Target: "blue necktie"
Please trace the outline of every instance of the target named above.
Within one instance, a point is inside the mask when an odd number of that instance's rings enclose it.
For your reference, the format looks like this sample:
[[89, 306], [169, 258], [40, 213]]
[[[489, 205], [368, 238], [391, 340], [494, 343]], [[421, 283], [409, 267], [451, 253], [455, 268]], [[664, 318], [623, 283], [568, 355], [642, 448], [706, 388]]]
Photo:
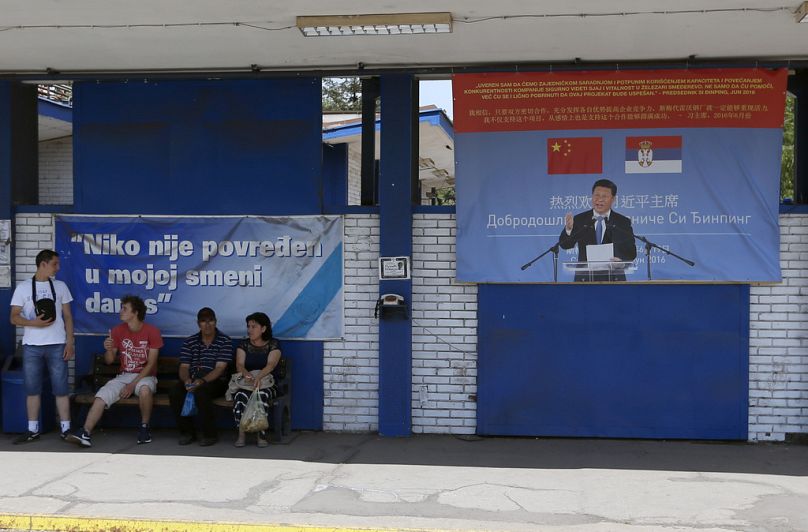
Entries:
[[603, 224], [604, 216], [596, 216], [596, 236], [597, 244], [602, 244], [603, 238]]

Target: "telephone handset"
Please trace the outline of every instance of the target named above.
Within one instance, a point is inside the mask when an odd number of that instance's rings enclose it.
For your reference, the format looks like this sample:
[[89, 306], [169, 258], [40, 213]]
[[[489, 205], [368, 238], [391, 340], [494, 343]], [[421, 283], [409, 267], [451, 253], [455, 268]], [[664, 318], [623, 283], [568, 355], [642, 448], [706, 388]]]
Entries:
[[406, 312], [406, 307], [404, 303], [404, 297], [397, 294], [389, 293], [387, 294], [383, 294], [377, 301], [374, 314], [375, 318], [379, 317], [380, 308], [383, 312], [386, 309], [399, 309], [403, 307]]
[[403, 304], [404, 300], [403, 296], [396, 294], [385, 294], [381, 296], [382, 305], [398, 305]]

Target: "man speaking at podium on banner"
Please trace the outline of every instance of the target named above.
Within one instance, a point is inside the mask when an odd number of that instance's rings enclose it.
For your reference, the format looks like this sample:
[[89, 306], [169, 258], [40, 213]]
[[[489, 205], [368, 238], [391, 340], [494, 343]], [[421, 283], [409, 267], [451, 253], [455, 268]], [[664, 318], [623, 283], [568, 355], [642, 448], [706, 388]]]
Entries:
[[[564, 249], [570, 249], [578, 244], [578, 262], [587, 262], [587, 246], [606, 244], [613, 244], [614, 255], [611, 261], [633, 261], [636, 257], [636, 248], [630, 218], [611, 210], [617, 193], [617, 185], [608, 179], [599, 179], [592, 187], [592, 209], [575, 215], [567, 213], [565, 219], [565, 226], [560, 235], [559, 244]], [[591, 271], [580, 271], [575, 273], [575, 281], [626, 281], [624, 271]]]

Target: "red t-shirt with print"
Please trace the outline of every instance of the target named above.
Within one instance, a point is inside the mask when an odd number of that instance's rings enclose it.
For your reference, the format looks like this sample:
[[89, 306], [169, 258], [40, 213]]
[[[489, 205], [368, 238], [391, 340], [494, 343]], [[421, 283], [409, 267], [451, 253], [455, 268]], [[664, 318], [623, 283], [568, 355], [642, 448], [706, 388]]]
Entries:
[[[122, 323], [111, 330], [111, 335], [120, 358], [120, 373], [140, 373], [148, 362], [148, 354], [150, 349], [158, 349], [164, 346], [160, 331], [155, 327], [147, 323], [143, 323], [141, 328], [138, 332], [131, 331], [126, 323]], [[156, 364], [151, 374], [156, 376], [157, 370]]]

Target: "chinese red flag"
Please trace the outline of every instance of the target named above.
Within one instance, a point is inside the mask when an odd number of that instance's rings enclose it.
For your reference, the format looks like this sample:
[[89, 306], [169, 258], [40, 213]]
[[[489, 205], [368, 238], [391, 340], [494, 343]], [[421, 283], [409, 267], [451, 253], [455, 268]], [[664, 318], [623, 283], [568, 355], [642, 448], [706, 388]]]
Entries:
[[548, 174], [593, 174], [602, 173], [602, 137], [575, 137], [573, 138], [549, 138], [547, 142]]

